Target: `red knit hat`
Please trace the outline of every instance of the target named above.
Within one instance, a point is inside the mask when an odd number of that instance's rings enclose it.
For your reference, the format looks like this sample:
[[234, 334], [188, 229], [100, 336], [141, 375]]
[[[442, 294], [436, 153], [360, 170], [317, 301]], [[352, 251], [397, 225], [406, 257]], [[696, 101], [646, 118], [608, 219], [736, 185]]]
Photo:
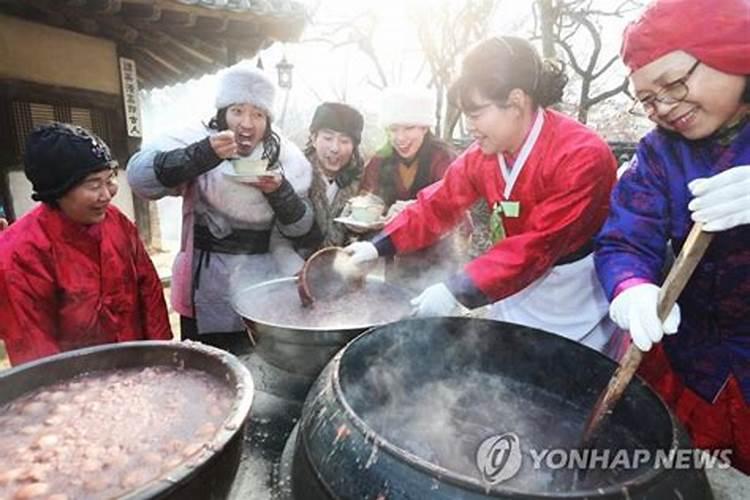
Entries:
[[726, 73], [741, 75], [750, 75], [750, 0], [655, 0], [638, 20], [628, 25], [625, 30], [621, 50], [621, 55], [626, 65], [633, 71], [671, 52], [678, 50], [685, 51], [707, 65]]

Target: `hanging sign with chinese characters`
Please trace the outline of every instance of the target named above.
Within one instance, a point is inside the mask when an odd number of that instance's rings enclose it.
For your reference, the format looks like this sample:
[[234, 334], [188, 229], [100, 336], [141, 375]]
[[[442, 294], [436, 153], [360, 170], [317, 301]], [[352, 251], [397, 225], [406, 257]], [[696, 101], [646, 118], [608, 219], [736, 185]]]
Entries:
[[142, 127], [136, 70], [135, 62], [131, 59], [119, 57], [122, 91], [127, 131], [128, 137], [142, 138]]

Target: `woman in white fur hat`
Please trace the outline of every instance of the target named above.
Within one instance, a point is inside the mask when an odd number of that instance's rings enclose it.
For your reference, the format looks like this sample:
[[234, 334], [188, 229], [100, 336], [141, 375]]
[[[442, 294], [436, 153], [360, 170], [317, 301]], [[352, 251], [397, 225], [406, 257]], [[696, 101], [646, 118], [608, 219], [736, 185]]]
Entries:
[[[272, 128], [272, 111], [275, 92], [274, 85], [262, 71], [243, 62], [225, 70], [220, 78], [215, 103], [217, 112], [209, 124], [162, 137], [146, 145], [129, 160], [128, 179], [133, 189], [139, 196], [154, 200], [170, 195], [183, 197], [183, 227], [181, 248], [173, 267], [171, 302], [174, 308], [181, 316], [182, 339], [198, 340], [237, 353], [246, 352], [250, 346], [241, 319], [232, 308], [232, 296], [250, 285], [297, 272], [298, 259], [294, 258], [293, 243], [306, 244], [306, 238], [316, 239], [318, 231], [313, 212], [306, 198], [312, 177], [311, 166], [301, 151]], [[265, 161], [274, 175], [263, 176], [256, 182], [238, 182], [230, 160], [237, 157]]]
[[[388, 141], [366, 165], [360, 188], [361, 192], [373, 193], [383, 199], [388, 216], [392, 217], [416, 198], [419, 191], [441, 179], [457, 155], [449, 145], [434, 135], [431, 130], [436, 118], [436, 98], [434, 92], [425, 88], [413, 87], [395, 87], [386, 90], [382, 96], [380, 116], [380, 123], [386, 129]], [[472, 227], [468, 213], [466, 223], [435, 247], [407, 256], [396, 256], [386, 267], [386, 279], [417, 291], [458, 271], [464, 262]]]
[[395, 202], [415, 199], [418, 191], [442, 178], [447, 168], [456, 156], [450, 146], [433, 135], [430, 128], [435, 124], [436, 108], [435, 94], [427, 89], [414, 87], [388, 88], [382, 96], [380, 122], [387, 132], [388, 141], [367, 164], [360, 189], [382, 197], [389, 209]]

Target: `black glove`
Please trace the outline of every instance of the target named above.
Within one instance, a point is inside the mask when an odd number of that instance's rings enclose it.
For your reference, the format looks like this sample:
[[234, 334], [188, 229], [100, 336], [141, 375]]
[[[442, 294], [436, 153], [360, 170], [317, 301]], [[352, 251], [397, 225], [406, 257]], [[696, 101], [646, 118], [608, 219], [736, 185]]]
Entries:
[[290, 225], [300, 220], [304, 215], [306, 211], [306, 206], [300, 197], [294, 190], [290, 182], [284, 177], [279, 188], [271, 193], [264, 193], [268, 202], [274, 211], [279, 222], [284, 225]]
[[165, 152], [158, 152], [154, 159], [154, 169], [157, 179], [166, 187], [172, 188], [197, 177], [219, 165], [224, 160], [217, 156], [210, 144], [209, 136], [186, 147]]

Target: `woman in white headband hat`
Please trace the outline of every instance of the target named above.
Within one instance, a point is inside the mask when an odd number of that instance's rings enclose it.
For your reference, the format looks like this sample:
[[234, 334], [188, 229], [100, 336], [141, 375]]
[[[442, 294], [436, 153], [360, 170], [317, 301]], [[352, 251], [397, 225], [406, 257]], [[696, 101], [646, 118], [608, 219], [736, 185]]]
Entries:
[[[432, 131], [436, 118], [436, 100], [434, 91], [419, 87], [394, 87], [385, 90], [382, 96], [380, 115], [380, 123], [386, 130], [387, 142], [366, 165], [360, 190], [364, 193], [371, 193], [383, 199], [388, 217], [392, 217], [414, 200], [421, 190], [442, 179], [449, 165], [457, 156], [452, 147], [434, 135]], [[386, 279], [415, 290], [447, 277], [459, 269], [464, 261], [472, 226], [467, 213], [466, 222], [459, 229], [441, 240], [435, 247], [407, 256], [398, 256], [388, 260], [386, 267]]]

